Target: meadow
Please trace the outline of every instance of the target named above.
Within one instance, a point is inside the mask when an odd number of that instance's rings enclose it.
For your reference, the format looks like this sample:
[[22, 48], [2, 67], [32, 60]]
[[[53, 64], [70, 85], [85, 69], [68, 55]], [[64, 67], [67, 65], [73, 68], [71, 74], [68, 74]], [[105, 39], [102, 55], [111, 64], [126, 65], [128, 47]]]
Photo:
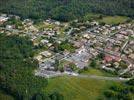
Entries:
[[111, 86], [120, 82], [111, 81], [101, 80], [90, 79], [84, 78], [71, 77], [65, 76], [60, 76], [62, 77], [57, 77], [49, 79], [48, 80], [48, 85], [47, 87], [43, 89], [44, 93], [50, 94], [55, 91], [55, 92], [59, 92], [59, 93], [63, 94], [65, 100], [96, 100], [101, 99], [99, 100], [104, 100], [103, 92], [106, 90]]
[[99, 22], [109, 24], [113, 24], [111, 25], [115, 24], [118, 24], [123, 23], [129, 20], [129, 18], [124, 16], [105, 16], [107, 17], [103, 17], [100, 21], [99, 19]]

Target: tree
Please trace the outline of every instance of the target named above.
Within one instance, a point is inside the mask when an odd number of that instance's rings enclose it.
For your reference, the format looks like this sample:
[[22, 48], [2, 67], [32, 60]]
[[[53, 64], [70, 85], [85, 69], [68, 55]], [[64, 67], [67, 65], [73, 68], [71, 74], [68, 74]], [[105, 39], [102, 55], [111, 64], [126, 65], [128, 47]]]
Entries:
[[55, 92], [50, 95], [51, 100], [64, 100], [63, 95], [58, 93], [59, 92]]
[[[47, 19], [51, 17], [51, 18], [62, 21], [70, 21], [76, 19], [83, 19], [82, 15], [83, 16], [87, 16], [83, 18], [87, 19], [89, 18], [93, 19], [97, 17], [95, 16], [92, 17], [90, 14], [95, 13], [100, 13], [104, 15], [111, 15], [109, 16], [119, 15], [128, 16], [133, 18], [134, 16], [134, 11], [133, 13], [134, 7], [133, 8], [134, 2], [134, 0], [33, 0], [22, 1], [14, 0], [14, 2], [12, 2], [9, 0], [0, 0], [0, 12], [2, 12], [10, 14], [14, 14], [22, 16], [23, 18], [27, 18], [40, 19]], [[56, 9], [53, 9], [54, 8]], [[101, 19], [101, 16], [100, 17]]]
[[0, 74], [0, 89], [4, 91], [6, 93], [11, 95], [18, 100], [26, 99], [28, 100], [36, 93], [42, 90], [41, 89], [41, 88], [46, 86], [47, 84], [47, 80], [44, 78], [35, 76], [33, 72], [35, 68], [39, 67], [38, 66], [38, 62], [37, 61], [33, 59], [33, 52], [34, 54], [33, 48], [33, 44], [28, 37], [20, 37], [17, 35], [13, 35], [7, 36], [6, 33], [4, 34], [0, 34], [0, 45], [1, 49], [0, 54], [0, 63], [1, 67]]
[[54, 67], [55, 65], [55, 71], [57, 71], [59, 67], [60, 63], [58, 59], [56, 59], [55, 62]]
[[69, 65], [72, 71], [76, 71], [77, 70], [77, 66], [73, 63], [70, 63]]
[[103, 59], [105, 55], [102, 51], [101, 53], [98, 54], [97, 57], [99, 60]]
[[134, 86], [134, 78], [130, 80], [126, 83], [129, 85], [130, 85]]
[[[109, 90], [105, 91], [104, 94], [105, 95], [107, 99], [111, 98], [111, 100], [132, 100], [133, 96], [132, 95], [134, 94], [134, 90], [133, 85], [128, 85], [128, 81], [129, 82], [128, 80], [127, 84], [122, 83], [120, 84], [111, 86]], [[130, 84], [132, 82], [133, 83], [131, 80]]]
[[124, 62], [126, 61], [120, 61], [120, 66], [125, 69], [126, 68], [129, 66]]
[[49, 96], [42, 93], [38, 93], [34, 95], [32, 99], [33, 100], [51, 100], [51, 98]]
[[92, 67], [96, 67], [97, 64], [95, 59], [92, 59], [90, 65]]
[[34, 100], [43, 100], [43, 98], [41, 94], [38, 94], [36, 95]]

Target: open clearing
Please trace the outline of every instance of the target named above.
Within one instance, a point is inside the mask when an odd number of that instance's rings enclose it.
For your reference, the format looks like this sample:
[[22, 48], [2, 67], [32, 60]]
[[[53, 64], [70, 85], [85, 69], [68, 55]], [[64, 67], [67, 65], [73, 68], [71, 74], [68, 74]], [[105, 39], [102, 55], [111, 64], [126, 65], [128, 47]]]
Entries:
[[104, 71], [103, 69], [99, 69], [91, 67], [89, 67], [88, 70], [82, 72], [81, 74], [89, 75], [87, 74], [92, 75], [105, 76], [111, 77], [114, 76], [118, 76], [109, 72]]
[[126, 22], [126, 21], [130, 19], [128, 17], [120, 16], [106, 16], [108, 17], [104, 17], [100, 20], [98, 21], [108, 24], [117, 24]]
[[43, 91], [48, 94], [53, 92], [56, 91], [64, 95], [64, 99], [67, 100], [98, 100], [99, 98], [103, 98], [103, 92], [107, 89], [112, 85], [120, 82], [111, 81], [97, 80], [93, 79], [81, 78], [73, 77], [63, 76], [61, 77], [57, 77], [49, 79], [48, 80], [48, 85]]

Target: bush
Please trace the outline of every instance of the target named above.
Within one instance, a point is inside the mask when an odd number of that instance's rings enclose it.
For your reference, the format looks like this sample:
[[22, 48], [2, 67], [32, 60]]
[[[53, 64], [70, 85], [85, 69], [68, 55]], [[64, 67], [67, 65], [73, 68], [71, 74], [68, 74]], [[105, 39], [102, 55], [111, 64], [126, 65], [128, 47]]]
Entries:
[[134, 78], [130, 80], [126, 83], [129, 85], [130, 85], [134, 86]]

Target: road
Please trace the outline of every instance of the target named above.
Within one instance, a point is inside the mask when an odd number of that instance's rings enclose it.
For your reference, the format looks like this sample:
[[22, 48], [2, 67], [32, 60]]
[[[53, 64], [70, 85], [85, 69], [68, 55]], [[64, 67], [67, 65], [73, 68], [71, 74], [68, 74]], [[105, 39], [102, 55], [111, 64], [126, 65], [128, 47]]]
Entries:
[[127, 81], [131, 79], [132, 78], [128, 78], [114, 77], [107, 77], [103, 76], [91, 75], [67, 75], [69, 76], [73, 76], [81, 78], [87, 78], [101, 80], [105, 80], [118, 81]]
[[[59, 73], [54, 72], [56, 73], [54, 74], [50, 74], [50, 75], [46, 73], [42, 72], [44, 73], [40, 72], [42, 73], [38, 74], [38, 76], [44, 77], [48, 78], [62, 76], [67, 75], [68, 77], [72, 77], [85, 78], [90, 79], [103, 80], [116, 81], [127, 81], [131, 79], [132, 78], [128, 78], [114, 77], [109, 77], [103, 76], [91, 75], [87, 75], [79, 74], [71, 72]], [[50, 72], [51, 72], [51, 71], [50, 70]], [[47, 76], [48, 77], [46, 77], [46, 76]]]

